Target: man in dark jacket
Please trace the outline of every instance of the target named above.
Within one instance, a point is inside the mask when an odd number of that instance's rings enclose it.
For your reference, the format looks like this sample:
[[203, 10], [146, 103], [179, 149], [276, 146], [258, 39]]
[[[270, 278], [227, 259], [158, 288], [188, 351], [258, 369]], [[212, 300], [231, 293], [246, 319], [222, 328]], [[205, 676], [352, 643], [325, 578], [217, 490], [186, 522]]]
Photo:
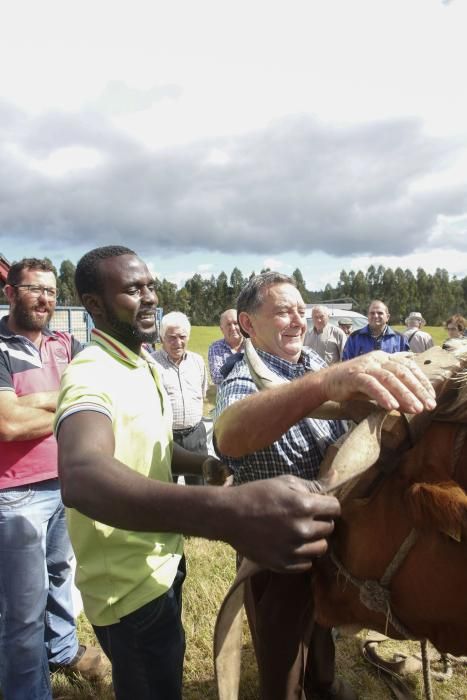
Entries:
[[388, 324], [390, 316], [387, 306], [381, 300], [375, 300], [371, 302], [368, 311], [368, 325], [355, 331], [348, 337], [343, 354], [343, 360], [347, 360], [374, 350], [382, 350], [388, 353], [392, 353], [409, 350], [409, 346], [406, 338], [401, 334], [392, 329]]

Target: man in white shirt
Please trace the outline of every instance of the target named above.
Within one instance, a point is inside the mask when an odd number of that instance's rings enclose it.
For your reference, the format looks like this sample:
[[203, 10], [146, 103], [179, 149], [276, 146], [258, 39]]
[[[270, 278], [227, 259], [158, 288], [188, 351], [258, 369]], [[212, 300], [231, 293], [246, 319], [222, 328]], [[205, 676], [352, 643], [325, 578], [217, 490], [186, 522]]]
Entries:
[[329, 365], [342, 361], [342, 355], [347, 337], [343, 330], [329, 323], [329, 313], [325, 306], [313, 306], [312, 313], [313, 329], [305, 334], [304, 345], [311, 348]]
[[[187, 350], [191, 329], [191, 325], [186, 315], [179, 312], [171, 312], [162, 318], [160, 329], [162, 348], [152, 354], [158, 364], [162, 380], [171, 402], [173, 414], [173, 433], [174, 441], [186, 449], [199, 454], [208, 455], [206, 431], [202, 418], [203, 414], [203, 402], [206, 395], [208, 383], [206, 366], [201, 355]], [[185, 482], [191, 484], [203, 483], [202, 477], [185, 475]]]

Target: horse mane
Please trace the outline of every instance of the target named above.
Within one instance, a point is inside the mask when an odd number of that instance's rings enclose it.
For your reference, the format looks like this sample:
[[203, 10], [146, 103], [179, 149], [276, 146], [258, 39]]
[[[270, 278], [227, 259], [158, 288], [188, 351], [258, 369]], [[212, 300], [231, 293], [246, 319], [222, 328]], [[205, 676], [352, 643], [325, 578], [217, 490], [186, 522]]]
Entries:
[[422, 530], [435, 529], [444, 533], [458, 541], [462, 540], [462, 535], [466, 528], [467, 500], [467, 494], [454, 480], [436, 483], [415, 483], [408, 490], [405, 496], [410, 516], [416, 528]]

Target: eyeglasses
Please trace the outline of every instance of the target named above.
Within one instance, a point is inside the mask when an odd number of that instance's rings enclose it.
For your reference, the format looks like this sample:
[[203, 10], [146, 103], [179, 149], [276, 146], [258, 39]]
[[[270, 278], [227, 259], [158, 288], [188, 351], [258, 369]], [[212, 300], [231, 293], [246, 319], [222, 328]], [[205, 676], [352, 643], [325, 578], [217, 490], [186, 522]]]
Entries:
[[45, 294], [50, 298], [55, 299], [57, 294], [56, 288], [46, 287], [39, 285], [20, 284], [16, 285], [11, 285], [18, 289], [25, 289], [30, 294], [35, 297], [39, 297], [40, 295]]

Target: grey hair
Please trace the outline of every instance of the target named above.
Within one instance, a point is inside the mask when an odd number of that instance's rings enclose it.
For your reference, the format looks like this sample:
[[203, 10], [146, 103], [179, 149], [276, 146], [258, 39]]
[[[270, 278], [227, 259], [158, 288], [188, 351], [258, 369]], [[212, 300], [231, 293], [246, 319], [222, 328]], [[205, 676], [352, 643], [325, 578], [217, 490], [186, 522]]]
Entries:
[[[281, 273], [272, 271], [268, 271], [252, 277], [243, 288], [238, 297], [237, 302], [237, 314], [239, 318], [240, 312], [254, 313], [258, 310], [264, 301], [265, 293], [269, 287], [279, 284], [290, 284], [296, 288], [296, 282], [293, 278]], [[240, 324], [241, 333], [248, 338], [248, 334], [245, 332]]]
[[318, 312], [323, 314], [327, 317], [329, 317], [329, 310], [326, 306], [320, 305], [314, 305], [312, 308], [312, 315], [315, 310]]
[[237, 309], [233, 308], [229, 308], [231, 309], [227, 309], [220, 314], [219, 323], [220, 327], [222, 325], [223, 319], [226, 314], [231, 311], [233, 311], [236, 315], [237, 313]]
[[160, 335], [162, 339], [164, 339], [166, 332], [169, 327], [174, 326], [181, 327], [186, 333], [189, 337], [191, 330], [191, 326], [190, 322], [188, 318], [184, 313], [175, 311], [167, 314], [163, 316], [160, 326]]

